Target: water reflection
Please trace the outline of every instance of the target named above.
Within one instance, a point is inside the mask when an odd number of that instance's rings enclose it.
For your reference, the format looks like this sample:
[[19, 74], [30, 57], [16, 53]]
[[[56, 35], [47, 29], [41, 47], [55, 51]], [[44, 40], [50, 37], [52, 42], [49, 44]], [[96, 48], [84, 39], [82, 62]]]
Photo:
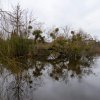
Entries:
[[[0, 100], [35, 100], [33, 95], [36, 90], [38, 90], [39, 87], [45, 86], [45, 84], [44, 79], [45, 81], [48, 77], [52, 79], [60, 82], [62, 81], [66, 83], [71, 79], [76, 79], [76, 78], [80, 80], [81, 79], [85, 76], [87, 75], [93, 74], [92, 69], [92, 65], [94, 62], [94, 58], [90, 57], [92, 58], [83, 58], [75, 60], [70, 60], [68, 61], [64, 59], [57, 59], [53, 60], [51, 59], [43, 61], [42, 59], [13, 59], [12, 63], [2, 63], [0, 66]], [[48, 84], [47, 82], [46, 84]]]

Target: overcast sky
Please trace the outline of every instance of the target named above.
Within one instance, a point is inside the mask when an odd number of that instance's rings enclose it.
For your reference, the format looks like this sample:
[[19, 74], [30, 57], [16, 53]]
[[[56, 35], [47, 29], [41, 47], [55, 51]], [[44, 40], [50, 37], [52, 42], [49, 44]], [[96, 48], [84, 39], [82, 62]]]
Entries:
[[100, 39], [100, 0], [1, 0], [2, 2], [2, 7], [6, 9], [9, 9], [10, 6], [13, 5], [17, 4], [19, 2], [21, 4], [22, 8], [28, 9], [32, 11], [33, 9], [33, 13], [36, 18], [40, 21], [45, 23], [45, 25], [50, 26], [50, 27], [56, 25], [54, 26], [59, 26], [61, 27], [67, 25], [68, 25], [73, 28], [80, 29], [80, 28]]

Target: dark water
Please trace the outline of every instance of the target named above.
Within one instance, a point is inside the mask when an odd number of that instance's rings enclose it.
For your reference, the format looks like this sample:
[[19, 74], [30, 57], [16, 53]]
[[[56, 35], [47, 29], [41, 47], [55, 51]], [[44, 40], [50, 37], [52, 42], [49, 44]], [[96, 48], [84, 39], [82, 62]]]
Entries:
[[62, 61], [57, 61], [49, 62], [35, 61], [32, 66], [28, 66], [28, 68], [24, 67], [25, 68], [20, 68], [17, 66], [15, 66], [19, 68], [12, 67], [8, 67], [1, 64], [0, 71], [0, 100], [100, 100], [100, 57], [96, 57], [89, 61], [85, 60], [81, 62], [79, 61], [68, 61], [70, 62]]

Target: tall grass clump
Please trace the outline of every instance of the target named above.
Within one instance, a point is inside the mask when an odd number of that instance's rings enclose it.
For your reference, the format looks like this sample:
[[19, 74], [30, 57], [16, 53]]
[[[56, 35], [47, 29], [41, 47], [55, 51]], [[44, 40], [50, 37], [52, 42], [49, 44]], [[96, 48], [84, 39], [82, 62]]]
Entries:
[[26, 57], [28, 55], [31, 43], [31, 41], [27, 39], [20, 36], [12, 36], [11, 38], [7, 40], [8, 42], [8, 47], [9, 55], [8, 53], [9, 57]]

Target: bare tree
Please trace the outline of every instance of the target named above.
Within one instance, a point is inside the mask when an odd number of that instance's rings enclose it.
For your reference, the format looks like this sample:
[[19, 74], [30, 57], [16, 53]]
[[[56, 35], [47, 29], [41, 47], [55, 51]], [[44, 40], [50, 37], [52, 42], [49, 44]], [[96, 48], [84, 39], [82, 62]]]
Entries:
[[67, 38], [69, 37], [70, 29], [70, 27], [66, 26], [63, 28], [62, 27], [64, 37]]
[[17, 6], [13, 8], [13, 11], [12, 12], [8, 11], [3, 11], [5, 10], [0, 9], [0, 21], [1, 25], [0, 26], [2, 30], [9, 34], [14, 33], [15, 33], [20, 36], [28, 37], [30, 32], [29, 33], [30, 27], [28, 27], [32, 25], [29, 25], [33, 23], [32, 22], [36, 19], [31, 20], [33, 19], [29, 18], [28, 13], [27, 11], [26, 13], [24, 9], [23, 11], [18, 3]]
[[[14, 10], [13, 13], [11, 13], [12, 16], [10, 16], [10, 21], [12, 26], [14, 27], [14, 29], [17, 34], [21, 35], [21, 29], [22, 29], [22, 27], [24, 26], [24, 22], [23, 22], [23, 11], [21, 10], [19, 3]], [[13, 17], [12, 17], [13, 16]]]

